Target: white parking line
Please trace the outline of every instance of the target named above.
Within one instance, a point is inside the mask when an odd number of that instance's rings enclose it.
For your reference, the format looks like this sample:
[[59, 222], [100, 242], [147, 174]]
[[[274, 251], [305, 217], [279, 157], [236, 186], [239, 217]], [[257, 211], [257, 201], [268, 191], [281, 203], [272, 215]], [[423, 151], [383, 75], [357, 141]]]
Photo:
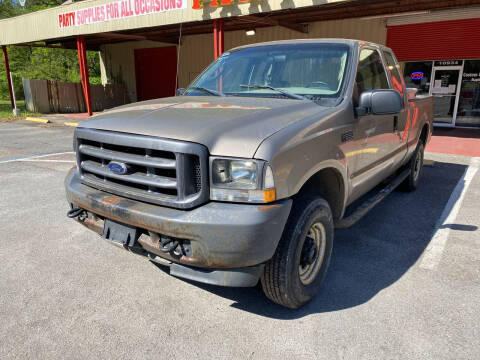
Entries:
[[14, 158], [0, 159], [0, 164], [11, 163], [9, 162], [26, 161], [32, 159], [36, 159], [51, 156], [61, 155], [70, 154], [74, 154], [73, 150], [68, 152], [64, 152], [47, 154], [34, 155], [28, 156], [18, 157]]
[[21, 159], [16, 161], [23, 162], [42, 162], [59, 163], [74, 163], [77, 161], [73, 160], [52, 160], [46, 159], [48, 160], [40, 159]]
[[421, 268], [431, 270], [435, 270], [441, 260], [450, 232], [450, 227], [443, 227], [443, 225], [455, 223], [455, 221], [468, 188], [478, 169], [478, 159], [472, 158], [471, 164], [465, 171], [465, 172], [458, 182], [451, 195], [443, 211], [439, 220], [436, 225], [433, 235], [423, 255], [420, 265]]

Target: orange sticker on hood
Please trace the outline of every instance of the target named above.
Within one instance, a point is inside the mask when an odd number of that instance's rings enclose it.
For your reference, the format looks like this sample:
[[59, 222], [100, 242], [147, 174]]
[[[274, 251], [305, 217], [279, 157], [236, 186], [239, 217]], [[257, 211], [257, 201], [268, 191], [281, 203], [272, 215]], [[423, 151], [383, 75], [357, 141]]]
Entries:
[[237, 105], [225, 104], [217, 104], [197, 102], [190, 102], [188, 103], [179, 104], [172, 106], [172, 108], [181, 109], [233, 109], [256, 110], [267, 110], [271, 108], [266, 107], [257, 107]]
[[156, 104], [140, 105], [136, 105], [128, 107], [124, 107], [103, 112], [106, 113], [113, 113], [127, 111], [132, 111], [149, 110], [153, 111], [167, 107], [170, 107], [179, 103], [165, 103], [163, 104]]

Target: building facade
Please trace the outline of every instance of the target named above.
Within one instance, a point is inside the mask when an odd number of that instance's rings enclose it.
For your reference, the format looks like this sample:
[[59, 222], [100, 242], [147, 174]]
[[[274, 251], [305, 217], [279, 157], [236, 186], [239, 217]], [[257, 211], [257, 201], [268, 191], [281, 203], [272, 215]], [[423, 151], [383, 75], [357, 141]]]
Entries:
[[[436, 126], [451, 126], [480, 127], [480, 0], [415, 0], [394, 1], [390, 0], [200, 0], [88, 0], [0, 21], [0, 45], [58, 46], [74, 49], [79, 36], [84, 38], [86, 49], [100, 51], [102, 82], [124, 84], [130, 102], [174, 95], [177, 88], [185, 87], [209, 64], [213, 61], [220, 45], [222, 51], [246, 44], [268, 41], [303, 38], [351, 38], [385, 44], [393, 49], [402, 65], [407, 86], [418, 89], [418, 93], [434, 95]], [[18, 28], [27, 28], [26, 32], [19, 32]]]

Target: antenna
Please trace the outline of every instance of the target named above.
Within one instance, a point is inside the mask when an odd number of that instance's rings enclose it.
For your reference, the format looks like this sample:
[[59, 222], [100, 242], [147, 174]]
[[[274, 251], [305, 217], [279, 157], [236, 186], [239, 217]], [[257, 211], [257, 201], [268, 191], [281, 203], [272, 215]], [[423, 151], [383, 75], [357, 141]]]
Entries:
[[180, 55], [181, 43], [182, 31], [182, 27], [183, 23], [180, 23], [179, 36], [178, 40], [177, 59], [176, 79], [175, 93], [178, 88], [178, 75], [179, 71]]

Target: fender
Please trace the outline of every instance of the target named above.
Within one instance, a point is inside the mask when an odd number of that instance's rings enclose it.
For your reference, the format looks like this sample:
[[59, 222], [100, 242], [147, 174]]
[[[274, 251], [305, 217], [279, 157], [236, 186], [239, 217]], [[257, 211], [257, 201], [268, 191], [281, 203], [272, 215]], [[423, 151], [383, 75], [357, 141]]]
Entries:
[[330, 168], [335, 170], [340, 176], [343, 183], [344, 191], [342, 202], [344, 209], [348, 196], [349, 187], [345, 156], [340, 146], [342, 133], [352, 126], [350, 103], [333, 110], [327, 115], [323, 114], [322, 118], [308, 118], [293, 124], [272, 135], [263, 141], [255, 153], [255, 158], [269, 161], [274, 173], [278, 199], [288, 198], [296, 195], [310, 178], [323, 169]]

